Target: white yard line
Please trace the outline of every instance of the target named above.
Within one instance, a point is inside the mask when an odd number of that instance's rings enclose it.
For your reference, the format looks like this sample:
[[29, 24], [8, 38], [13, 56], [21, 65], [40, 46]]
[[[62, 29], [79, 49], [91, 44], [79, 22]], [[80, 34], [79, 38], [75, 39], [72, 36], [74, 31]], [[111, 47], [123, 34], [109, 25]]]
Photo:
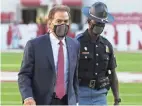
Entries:
[[142, 73], [137, 73], [123, 72], [119, 72], [117, 73], [119, 81], [120, 82], [124, 82], [126, 83], [129, 82], [127, 83], [132, 82], [142, 82]]
[[11, 50], [3, 50], [0, 52], [5, 53], [23, 53], [24, 50], [22, 49], [11, 49], [13, 50], [9, 49]]
[[[136, 73], [122, 72], [117, 72], [118, 77], [119, 81], [119, 82], [126, 83], [137, 83], [135, 82], [139, 83], [142, 83], [142, 73]], [[3, 81], [17, 81], [18, 77], [18, 72], [1, 72], [1, 75], [0, 80]]]

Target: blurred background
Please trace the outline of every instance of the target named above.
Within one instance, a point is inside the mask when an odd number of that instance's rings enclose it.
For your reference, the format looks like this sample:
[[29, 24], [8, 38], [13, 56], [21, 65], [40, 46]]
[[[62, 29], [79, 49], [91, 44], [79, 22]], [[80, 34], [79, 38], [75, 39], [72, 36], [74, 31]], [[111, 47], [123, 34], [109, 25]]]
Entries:
[[[107, 24], [104, 31], [103, 30], [102, 36], [106, 37], [112, 44], [114, 48], [118, 65], [117, 70], [117, 74], [119, 79], [120, 85], [120, 96], [122, 99], [121, 105], [142, 105], [142, 0], [0, 0], [1, 4], [1, 12], [0, 10], [1, 22], [0, 27], [1, 31], [0, 38], [1, 38], [0, 42], [1, 48], [1, 78], [0, 76], [1, 82], [1, 105], [19, 105], [22, 103], [17, 84], [17, 72], [19, 71], [23, 55], [23, 50], [27, 41], [31, 39], [35, 38], [44, 34], [49, 30], [46, 24], [46, 18], [50, 9], [57, 4], [63, 4], [69, 6], [71, 10], [71, 14], [72, 22], [70, 30], [67, 35], [74, 38], [77, 34], [82, 32], [88, 27], [86, 22], [86, 18], [81, 12], [81, 8], [84, 6], [90, 6], [97, 1], [101, 1], [107, 4], [109, 12], [112, 13], [115, 18], [115, 22], [111, 24]], [[108, 95], [108, 104], [113, 106], [113, 98], [111, 90]]]

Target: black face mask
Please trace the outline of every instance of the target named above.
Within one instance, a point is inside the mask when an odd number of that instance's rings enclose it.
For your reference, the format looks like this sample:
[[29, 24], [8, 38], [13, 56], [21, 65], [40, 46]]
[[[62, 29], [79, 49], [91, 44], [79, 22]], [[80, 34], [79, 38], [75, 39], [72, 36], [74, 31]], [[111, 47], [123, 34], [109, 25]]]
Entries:
[[69, 28], [69, 25], [63, 24], [59, 25], [54, 25], [54, 33], [55, 33], [57, 37], [61, 37], [62, 38], [66, 36], [68, 32]]
[[104, 29], [105, 25], [104, 23], [94, 23], [96, 24], [92, 24], [91, 29], [92, 33], [98, 35], [102, 33]]

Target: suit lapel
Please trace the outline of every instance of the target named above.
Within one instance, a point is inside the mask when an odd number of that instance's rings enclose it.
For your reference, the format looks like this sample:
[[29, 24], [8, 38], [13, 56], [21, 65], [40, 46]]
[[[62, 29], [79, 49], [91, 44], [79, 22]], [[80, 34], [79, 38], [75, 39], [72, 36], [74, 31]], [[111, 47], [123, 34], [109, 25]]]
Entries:
[[67, 50], [68, 54], [68, 58], [69, 70], [70, 73], [71, 69], [72, 66], [71, 65], [72, 61], [71, 63], [72, 57], [72, 52], [73, 54], [72, 49], [73, 51], [70, 38], [66, 37]]
[[46, 37], [47, 38], [46, 42], [47, 46], [46, 45], [47, 48], [45, 53], [47, 54], [49, 62], [51, 63], [54, 73], [55, 71], [55, 67], [53, 55], [53, 52], [50, 39], [48, 34]]

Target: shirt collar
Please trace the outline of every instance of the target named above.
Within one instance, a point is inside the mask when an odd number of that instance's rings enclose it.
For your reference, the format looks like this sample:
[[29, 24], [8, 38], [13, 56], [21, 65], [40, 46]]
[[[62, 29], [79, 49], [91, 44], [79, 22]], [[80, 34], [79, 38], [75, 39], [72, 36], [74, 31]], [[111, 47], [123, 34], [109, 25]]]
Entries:
[[[59, 39], [55, 37], [56, 36], [52, 34], [54, 33], [50, 33], [49, 35], [50, 37], [51, 43], [54, 43], [59, 44], [60, 40]], [[65, 45], [66, 45], [65, 41], [65, 37], [61, 40], [64, 46]]]
[[[87, 41], [91, 41], [90, 34], [89, 36], [88, 28], [84, 33], [84, 41], [89, 42]], [[101, 35], [99, 35], [96, 41], [97, 42], [99, 42], [104, 43], [104, 42]]]

